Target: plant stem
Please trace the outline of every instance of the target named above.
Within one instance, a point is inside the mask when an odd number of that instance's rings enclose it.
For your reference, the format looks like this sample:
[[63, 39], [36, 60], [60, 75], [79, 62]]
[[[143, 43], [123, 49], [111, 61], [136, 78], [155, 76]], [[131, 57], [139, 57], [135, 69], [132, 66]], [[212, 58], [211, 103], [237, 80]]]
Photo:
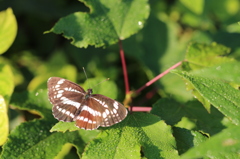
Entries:
[[126, 63], [124, 55], [124, 51], [122, 46], [122, 42], [120, 39], [118, 43], [119, 45], [120, 54], [122, 65], [123, 72], [125, 87], [125, 92], [127, 95], [130, 91], [129, 90], [129, 84], [127, 70]]
[[169, 71], [181, 65], [182, 63], [182, 61], [179, 62], [172, 66], [162, 73], [155, 77], [151, 80], [148, 82], [143, 86], [134, 92], [137, 94], [141, 92], [141, 91], [155, 82], [168, 73], [169, 73]]
[[136, 106], [128, 108], [132, 110], [129, 111], [134, 112], [147, 112], [151, 111], [152, 107], [137, 107]]

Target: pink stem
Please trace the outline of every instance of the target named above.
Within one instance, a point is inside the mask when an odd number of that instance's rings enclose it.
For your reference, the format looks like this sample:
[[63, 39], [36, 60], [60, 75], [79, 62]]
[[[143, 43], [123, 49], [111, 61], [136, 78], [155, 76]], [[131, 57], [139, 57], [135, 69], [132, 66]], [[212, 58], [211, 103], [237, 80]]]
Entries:
[[143, 112], [147, 112], [151, 111], [152, 107], [132, 107], [128, 108], [132, 110], [131, 111], [135, 112], [140, 112], [138, 111]]
[[130, 91], [129, 90], [129, 86], [128, 77], [126, 64], [124, 55], [124, 51], [122, 46], [122, 42], [123, 41], [119, 40], [119, 44], [120, 54], [122, 65], [124, 79], [125, 85], [125, 92], [127, 95]]
[[169, 73], [169, 71], [181, 65], [182, 63], [182, 61], [179, 62], [172, 66], [162, 73], [155, 77], [151, 80], [148, 82], [143, 86], [134, 92], [138, 94], [139, 93], [145, 88], [149, 86], [153, 83], [155, 82], [168, 73]]

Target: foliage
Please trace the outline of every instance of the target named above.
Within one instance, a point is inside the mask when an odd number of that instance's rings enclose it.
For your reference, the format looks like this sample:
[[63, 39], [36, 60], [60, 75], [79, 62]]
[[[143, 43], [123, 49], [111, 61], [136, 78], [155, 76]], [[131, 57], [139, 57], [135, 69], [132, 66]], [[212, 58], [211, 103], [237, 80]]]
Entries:
[[[193, 3], [189, 0], [170, 1], [138, 0], [119, 1], [115, 0], [45, 1], [27, 1], [23, 4], [16, 1], [9, 1], [5, 0], [0, 2], [0, 55], [0, 146], [0, 158], [132, 158], [164, 158], [168, 159], [181, 158], [239, 158], [240, 125], [240, 95], [239, 91], [240, 81], [240, 49], [238, 40], [240, 36], [240, 27], [238, 23], [240, 14], [239, 8], [240, 4], [239, 0], [219, 0], [217, 4], [214, 0], [197, 0]], [[94, 93], [102, 94], [117, 100], [131, 107], [151, 108], [151, 112], [137, 112], [129, 111], [128, 116], [121, 122], [110, 127], [101, 127], [97, 130], [89, 131], [76, 128], [74, 123], [58, 122], [52, 115], [52, 105], [48, 102], [46, 80], [52, 76], [62, 77], [78, 83], [85, 89], [93, 86]], [[160, 79], [158, 75], [180, 61], [181, 67], [173, 69]], [[81, 68], [85, 66], [88, 81]], [[126, 66], [127, 74], [121, 71]], [[153, 80], [157, 81], [149, 86]], [[111, 79], [103, 82], [107, 78]]]

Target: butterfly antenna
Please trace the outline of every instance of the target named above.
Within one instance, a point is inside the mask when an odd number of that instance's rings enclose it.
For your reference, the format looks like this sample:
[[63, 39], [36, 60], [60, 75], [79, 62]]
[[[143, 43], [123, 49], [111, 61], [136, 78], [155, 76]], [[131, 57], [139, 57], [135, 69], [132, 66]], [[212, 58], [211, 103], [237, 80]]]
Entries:
[[86, 77], [87, 84], [88, 84], [88, 88], [92, 88], [90, 87], [89, 86], [90, 86], [86, 72], [84, 67], [83, 66], [83, 70]]
[[110, 78], [108, 78], [104, 80], [93, 86], [94, 87], [102, 83], [103, 82], [110, 80]]

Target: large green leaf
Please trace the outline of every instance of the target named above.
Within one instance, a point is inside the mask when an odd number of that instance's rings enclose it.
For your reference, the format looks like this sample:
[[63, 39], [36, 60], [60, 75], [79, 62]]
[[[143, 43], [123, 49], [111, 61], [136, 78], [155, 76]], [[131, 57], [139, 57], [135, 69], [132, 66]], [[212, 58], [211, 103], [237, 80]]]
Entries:
[[204, 68], [205, 69], [195, 70], [191, 72], [191, 73], [198, 76], [206, 77], [210, 78], [219, 79], [226, 81], [226, 82], [235, 83], [239, 85], [240, 83], [240, 75], [239, 77], [240, 71], [240, 62], [236, 61], [234, 61], [230, 62], [224, 63], [210, 67]]
[[0, 54], [1, 54], [7, 51], [8, 48], [10, 47], [14, 40], [16, 36], [17, 32], [17, 22], [15, 17], [11, 8], [8, 8], [7, 10], [0, 12]]
[[199, 145], [208, 139], [207, 138], [207, 137], [200, 133], [196, 131], [191, 131], [186, 129], [175, 127], [173, 129], [173, 134], [176, 139], [177, 143], [177, 147], [178, 147], [179, 154], [181, 154], [185, 152], [189, 149], [193, 147], [195, 147]]
[[116, 43], [119, 39], [123, 40], [135, 33], [142, 28], [145, 21], [149, 14], [149, 6], [146, 0], [131, 0], [127, 1], [109, 0], [81, 0], [86, 6], [90, 8], [90, 13], [76, 12], [65, 17], [60, 19], [55, 25], [49, 32], [53, 32], [59, 34], [61, 34], [68, 39], [72, 39], [72, 44], [78, 47], [86, 47], [89, 45], [94, 45], [97, 47], [99, 47]]
[[187, 81], [187, 84], [192, 85], [193, 88], [204, 98], [227, 117], [235, 124], [238, 125], [240, 124], [240, 111], [239, 113], [240, 105], [240, 92], [232, 87], [228, 84], [222, 81], [214, 79], [205, 78], [190, 74], [189, 73], [175, 70], [172, 72], [177, 74], [183, 78]]
[[57, 132], [51, 133], [50, 131], [51, 127], [58, 121], [53, 118], [51, 108], [52, 107], [48, 100], [46, 90], [41, 90], [37, 92], [28, 92], [13, 94], [11, 101], [11, 104], [18, 109], [27, 110], [33, 113], [38, 114], [43, 118], [41, 119], [35, 119], [31, 121], [23, 123], [14, 129], [10, 134], [6, 143], [4, 144], [2, 153], [1, 158], [34, 158], [52, 158], [58, 155], [64, 145], [68, 143], [72, 143], [77, 149], [77, 152], [79, 156], [83, 153], [84, 148], [87, 142], [89, 142], [92, 138], [96, 136], [98, 132], [94, 131], [88, 131], [82, 130], [71, 132], [64, 132], [66, 133]]
[[212, 137], [207, 141], [193, 148], [185, 153], [181, 156], [182, 159], [197, 158], [231, 158], [231, 159], [235, 158], [239, 158], [240, 140], [240, 135], [239, 137], [240, 130], [239, 126], [235, 126], [231, 128], [229, 128], [216, 135]]
[[203, 107], [201, 103], [195, 100], [196, 101], [190, 101], [186, 103], [181, 103], [177, 102], [172, 99], [169, 99], [163, 98], [159, 100], [153, 105], [151, 112], [152, 113], [156, 115], [157, 115], [168, 124], [174, 126], [185, 128], [192, 130], [198, 130], [202, 132], [206, 133], [210, 135], [213, 135], [221, 131], [227, 127], [232, 125], [234, 124], [223, 124], [223, 121], [226, 121], [223, 114], [220, 113], [215, 107], [211, 107], [211, 110], [209, 114], [206, 109]]
[[[93, 132], [77, 132], [79, 131], [62, 133], [58, 132], [53, 133], [49, 132], [50, 129], [53, 123], [52, 121], [42, 119], [40, 120], [35, 120], [28, 122], [23, 123], [10, 133], [7, 143], [3, 147], [3, 151], [1, 157], [2, 159], [15, 158], [54, 158], [61, 151], [62, 147], [67, 143], [72, 143], [76, 146], [79, 156], [83, 151], [85, 144], [97, 133]], [[86, 133], [84, 141], [81, 137], [81, 133]]]
[[45, 90], [40, 90], [36, 92], [27, 92], [27, 91], [19, 93], [15, 93], [12, 95], [11, 104], [12, 105], [17, 108], [22, 110], [26, 110], [38, 115], [42, 117], [42, 118], [46, 118], [52, 120], [53, 120], [52, 112], [51, 110], [52, 106], [48, 100], [47, 93], [47, 91]]
[[104, 128], [105, 131], [103, 131], [99, 134], [97, 138], [90, 142], [90, 143], [86, 148], [83, 154], [83, 158], [97, 158], [101, 159], [108, 158], [114, 158], [119, 159], [123, 158], [125, 159], [130, 158], [128, 159], [140, 158], [141, 154], [147, 158], [169, 158], [173, 159], [178, 157], [175, 140], [172, 135], [171, 127], [167, 125], [157, 117], [151, 114], [137, 113], [133, 113], [128, 116], [125, 120], [118, 124], [118, 126], [115, 125], [110, 128]]

